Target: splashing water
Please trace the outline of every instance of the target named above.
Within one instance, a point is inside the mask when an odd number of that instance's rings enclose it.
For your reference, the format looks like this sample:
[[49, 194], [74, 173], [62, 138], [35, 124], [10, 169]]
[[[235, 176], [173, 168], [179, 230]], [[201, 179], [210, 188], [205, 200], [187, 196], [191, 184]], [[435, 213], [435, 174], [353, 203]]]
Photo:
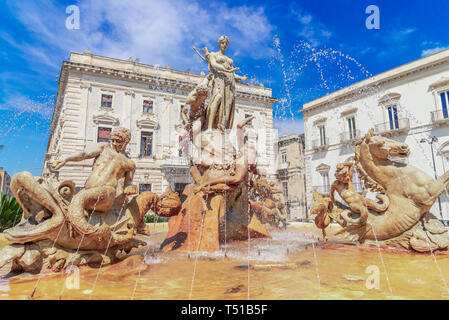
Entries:
[[331, 92], [347, 86], [355, 82], [372, 76], [361, 63], [351, 56], [333, 48], [317, 48], [304, 41], [301, 41], [294, 45], [289, 55], [285, 56], [282, 49], [280, 38], [276, 35], [273, 40], [274, 53], [268, 66], [272, 74], [281, 74], [282, 89], [280, 93], [279, 100], [274, 106], [274, 119], [279, 121], [290, 119], [293, 121], [297, 119], [297, 113], [303, 104], [325, 95]]

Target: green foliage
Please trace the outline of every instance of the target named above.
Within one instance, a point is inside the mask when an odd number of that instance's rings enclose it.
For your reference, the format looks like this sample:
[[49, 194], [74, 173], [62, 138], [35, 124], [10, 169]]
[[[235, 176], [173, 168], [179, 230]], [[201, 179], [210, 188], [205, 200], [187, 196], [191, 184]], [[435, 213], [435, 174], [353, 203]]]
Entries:
[[20, 222], [22, 217], [23, 211], [18, 202], [13, 196], [8, 196], [2, 193], [0, 195], [0, 230], [8, 229], [14, 226]]
[[157, 216], [153, 214], [147, 214], [146, 216], [145, 214], [144, 221], [146, 223], [162, 223], [168, 221], [168, 219]]

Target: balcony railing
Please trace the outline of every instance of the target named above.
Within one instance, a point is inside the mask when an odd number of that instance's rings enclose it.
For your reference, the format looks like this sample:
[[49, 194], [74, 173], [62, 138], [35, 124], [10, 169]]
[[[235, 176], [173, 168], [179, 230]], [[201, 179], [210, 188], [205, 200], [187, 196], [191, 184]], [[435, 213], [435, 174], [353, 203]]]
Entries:
[[384, 133], [386, 134], [391, 133], [389, 134], [399, 133], [410, 130], [410, 123], [408, 118], [402, 118], [398, 119], [395, 119], [395, 120], [375, 125], [375, 131], [380, 134]]
[[164, 167], [188, 167], [189, 163], [187, 158], [183, 157], [169, 157], [165, 159], [162, 165]]
[[327, 138], [323, 139], [317, 139], [312, 141], [312, 149], [317, 150], [325, 150], [328, 148], [329, 144], [329, 139]]
[[431, 122], [437, 125], [442, 124], [449, 123], [449, 110], [436, 110], [438, 111], [431, 112]]
[[325, 196], [329, 196], [331, 187], [330, 185], [322, 185], [320, 186], [314, 186], [313, 189], [314, 190], [321, 194]]
[[340, 136], [340, 142], [343, 143], [348, 143], [353, 142], [360, 139], [361, 137], [361, 132], [360, 130], [356, 130], [354, 131], [350, 131], [341, 133]]

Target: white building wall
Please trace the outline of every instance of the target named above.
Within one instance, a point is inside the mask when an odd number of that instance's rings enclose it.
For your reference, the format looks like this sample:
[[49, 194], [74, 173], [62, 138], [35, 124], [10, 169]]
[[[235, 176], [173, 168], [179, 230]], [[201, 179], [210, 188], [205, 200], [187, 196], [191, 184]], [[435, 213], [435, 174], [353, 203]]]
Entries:
[[[432, 121], [430, 113], [441, 109], [441, 103], [438, 95], [439, 91], [449, 91], [449, 84], [435, 88], [431, 88], [432, 84], [449, 77], [449, 50], [441, 57], [442, 63], [420, 71], [407, 73], [395, 80], [379, 84], [369, 89], [365, 86], [351, 97], [346, 97], [342, 100], [337, 93], [329, 99], [330, 103], [314, 109], [309, 108], [315, 102], [307, 103], [303, 111], [306, 141], [306, 179], [308, 188], [307, 201], [309, 205], [313, 202], [312, 193], [313, 187], [322, 185], [322, 176], [316, 169], [322, 164], [330, 166], [329, 174], [330, 184], [335, 180], [334, 175], [337, 164], [348, 160], [354, 153], [354, 146], [340, 143], [340, 134], [348, 131], [345, 110], [355, 116], [357, 128], [364, 136], [370, 128], [374, 128], [378, 125], [389, 121], [386, 107], [390, 105], [397, 105], [399, 118], [409, 119], [410, 129], [389, 137], [408, 144], [411, 150], [408, 163], [417, 167], [433, 177], [434, 173], [431, 149], [430, 145], [420, 143], [421, 139], [431, 136], [438, 136], [438, 143], [433, 144], [437, 176], [442, 175], [449, 167], [446, 146], [449, 142], [449, 123], [444, 123], [437, 126]], [[313, 140], [319, 139], [319, 132], [318, 125], [325, 125], [326, 134], [329, 139], [328, 149], [324, 151], [313, 150]], [[441, 198], [444, 219], [449, 221], [449, 202], [445, 193]], [[380, 101], [385, 95], [394, 96], [395, 93], [401, 96], [397, 99], [390, 99], [385, 102]], [[441, 218], [437, 201], [430, 211]], [[389, 71], [400, 75], [408, 65]], [[427, 62], [426, 58], [419, 60], [424, 66]], [[317, 124], [316, 120], [327, 118]]]

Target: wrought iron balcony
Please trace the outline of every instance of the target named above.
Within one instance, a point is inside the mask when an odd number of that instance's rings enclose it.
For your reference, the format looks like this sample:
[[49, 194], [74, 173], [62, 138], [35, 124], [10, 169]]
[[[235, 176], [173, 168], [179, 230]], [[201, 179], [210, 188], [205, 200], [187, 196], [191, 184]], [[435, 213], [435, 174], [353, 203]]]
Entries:
[[321, 194], [325, 196], [329, 196], [331, 187], [330, 185], [322, 185], [320, 186], [314, 186], [313, 189], [314, 190]]
[[352, 143], [355, 142], [361, 138], [361, 132], [360, 130], [356, 130], [354, 131], [350, 131], [341, 133], [340, 136], [340, 142], [344, 144], [348, 143]]
[[189, 167], [189, 163], [187, 158], [185, 157], [168, 157], [166, 158], [165, 158], [163, 163], [161, 166], [161, 167], [166, 168], [187, 168]]
[[410, 123], [408, 118], [399, 118], [401, 119], [396, 119], [392, 121], [387, 122], [375, 125], [375, 132], [376, 132], [383, 135], [390, 135], [399, 134], [405, 132], [407, 132], [410, 128]]
[[323, 139], [317, 139], [312, 141], [312, 149], [317, 150], [327, 150], [329, 146], [329, 139], [327, 138]]
[[442, 125], [449, 124], [449, 111], [447, 110], [439, 110], [431, 112], [431, 120], [434, 125], [438, 126]]

